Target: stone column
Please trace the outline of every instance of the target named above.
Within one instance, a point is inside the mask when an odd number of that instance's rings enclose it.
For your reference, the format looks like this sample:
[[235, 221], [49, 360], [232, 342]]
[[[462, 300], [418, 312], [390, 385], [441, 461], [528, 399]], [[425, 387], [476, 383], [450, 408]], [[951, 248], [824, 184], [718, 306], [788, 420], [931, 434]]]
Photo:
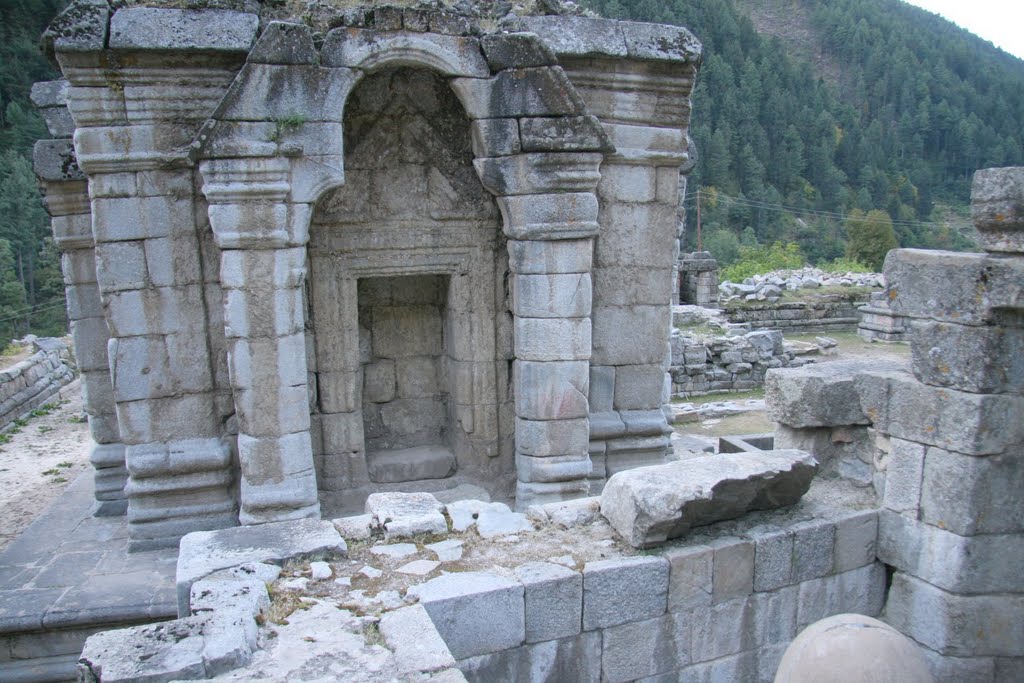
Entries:
[[306, 271], [306, 249], [312, 203], [290, 203], [290, 161], [283, 157], [210, 160], [201, 164], [211, 224], [222, 252], [220, 268], [229, 369], [238, 426], [238, 452], [241, 471], [239, 519], [244, 525], [319, 516], [320, 510], [311, 444], [305, 333], [304, 287]]
[[892, 312], [907, 317], [913, 374], [871, 372], [858, 379], [862, 405], [877, 429], [891, 437], [879, 527], [879, 558], [896, 569], [883, 618], [920, 644], [938, 680], [1019, 681], [1024, 670], [1024, 510], [1021, 499], [1024, 482], [1024, 423], [1024, 168], [978, 170], [973, 181], [972, 214], [986, 254], [972, 254], [904, 249], [890, 252], [884, 264]]
[[[83, 393], [83, 402], [93, 442], [89, 458], [95, 470], [95, 515], [102, 516], [124, 514], [128, 506], [124, 490], [128, 475], [125, 465], [124, 446], [121, 442], [107, 355], [108, 331], [97, 282], [90, 205], [86, 177], [78, 170], [71, 139], [39, 140], [34, 149], [35, 170], [44, 194], [44, 203], [50, 215], [55, 244], [61, 253], [68, 316]], [[43, 104], [63, 101], [67, 82], [37, 83], [33, 88], [33, 101], [45, 111], [57, 108]], [[73, 127], [55, 130], [51, 122], [62, 120], [50, 113], [46, 117], [51, 126], [51, 134], [72, 134]]]
[[110, 17], [105, 3], [83, 2], [72, 6], [50, 27], [57, 58], [70, 84], [66, 98], [76, 127], [74, 138], [77, 160], [89, 179], [97, 280], [110, 334], [108, 353], [114, 395], [129, 477], [125, 490], [128, 496], [129, 548], [135, 550], [174, 545], [185, 532], [236, 525], [231, 446], [218, 402], [206, 295], [210, 286], [201, 248], [197, 190], [188, 151], [202, 124], [213, 114], [253, 41], [258, 23], [257, 16], [232, 12], [208, 13], [200, 23], [188, 11], [122, 7]]
[[[590, 370], [591, 456], [595, 463], [594, 483], [601, 486], [604, 478], [624, 469], [662, 462], [669, 451], [671, 428], [668, 421], [671, 309], [676, 283], [674, 271], [678, 253], [680, 166], [686, 161], [689, 100], [696, 65], [655, 55], [647, 59], [617, 59], [599, 56], [563, 56], [561, 62], [591, 111], [600, 119], [616, 151], [605, 158], [597, 191], [601, 207], [600, 230], [595, 246], [594, 278], [593, 351]], [[623, 30], [640, 30], [622, 23]]]

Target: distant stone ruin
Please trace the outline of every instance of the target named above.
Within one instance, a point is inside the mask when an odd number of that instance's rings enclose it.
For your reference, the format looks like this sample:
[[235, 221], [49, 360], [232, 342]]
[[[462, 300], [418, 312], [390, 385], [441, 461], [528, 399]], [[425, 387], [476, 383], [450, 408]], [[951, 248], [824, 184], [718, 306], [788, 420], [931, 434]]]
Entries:
[[677, 252], [680, 170], [688, 154], [689, 99], [702, 48], [686, 29], [590, 18], [546, 2], [547, 16], [500, 16], [428, 6], [333, 9], [328, 3], [311, 6], [304, 17], [286, 17], [287, 9], [194, 9], [109, 5], [103, 0], [76, 0], [44, 36], [67, 80], [38, 85], [36, 95], [56, 139], [38, 143], [35, 157], [64, 265], [72, 330], [80, 358], [99, 480], [126, 496], [132, 548], [172, 545], [188, 531], [319, 516], [322, 508], [358, 509], [369, 492], [387, 488], [437, 490], [470, 483], [521, 506], [582, 496], [619, 470], [662, 459], [669, 449], [669, 334]]

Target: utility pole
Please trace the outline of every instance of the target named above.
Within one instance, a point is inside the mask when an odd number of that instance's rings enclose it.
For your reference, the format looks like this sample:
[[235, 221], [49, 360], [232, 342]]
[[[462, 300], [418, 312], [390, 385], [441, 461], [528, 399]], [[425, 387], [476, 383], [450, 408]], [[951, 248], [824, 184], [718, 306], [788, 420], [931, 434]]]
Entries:
[[703, 251], [702, 244], [701, 208], [701, 192], [699, 186], [696, 193], [696, 202], [697, 238], [697, 252]]

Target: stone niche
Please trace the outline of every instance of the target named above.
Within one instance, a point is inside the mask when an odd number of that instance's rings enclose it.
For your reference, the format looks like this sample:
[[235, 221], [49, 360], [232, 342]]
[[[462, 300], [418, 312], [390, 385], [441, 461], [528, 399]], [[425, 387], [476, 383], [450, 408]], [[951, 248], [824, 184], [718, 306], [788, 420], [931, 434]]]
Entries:
[[511, 317], [503, 297], [509, 264], [498, 209], [474, 169], [469, 120], [447, 81], [431, 70], [399, 67], [369, 75], [354, 88], [344, 112], [346, 184], [326, 194], [315, 206], [310, 230], [309, 261], [308, 365], [315, 378], [311, 418], [319, 423], [325, 439], [314, 452], [320, 490], [368, 493], [375, 485], [442, 479], [457, 474], [485, 479], [490, 457], [512, 457], [511, 433], [501, 443], [498, 412], [512, 410], [507, 386], [499, 398], [497, 378], [511, 359]]
[[688, 165], [689, 98], [701, 56], [701, 45], [683, 28], [584, 17], [574, 5], [497, 17], [501, 4], [474, 8], [333, 7], [328, 1], [300, 18], [284, 7], [218, 1], [216, 8], [108, 4], [105, 0], [75, 0], [43, 37], [67, 78], [35, 89], [55, 139], [38, 143], [36, 161], [63, 261], [76, 352], [83, 365], [97, 476], [106, 495], [124, 491], [133, 550], [172, 545], [188, 531], [295, 519], [360, 509], [368, 493], [381, 490], [440, 492], [467, 484], [522, 507], [597, 493], [614, 472], [663, 461], [669, 450], [669, 335], [679, 234], [678, 207]]

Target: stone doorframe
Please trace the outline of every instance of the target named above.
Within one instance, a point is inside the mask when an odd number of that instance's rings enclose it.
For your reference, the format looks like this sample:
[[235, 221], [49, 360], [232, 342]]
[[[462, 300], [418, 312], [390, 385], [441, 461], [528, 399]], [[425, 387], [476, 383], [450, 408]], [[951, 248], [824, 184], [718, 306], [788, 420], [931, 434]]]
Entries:
[[343, 184], [343, 111], [348, 94], [366, 73], [392, 66], [429, 67], [448, 78], [470, 121], [476, 168], [483, 184], [496, 197], [508, 243], [515, 360], [513, 370], [518, 505], [585, 494], [590, 471], [588, 397], [591, 331], [593, 239], [598, 231], [597, 187], [603, 155], [612, 148], [598, 120], [590, 114], [548, 47], [532, 33], [509, 33], [476, 38], [424, 33], [346, 28], [332, 29], [319, 52], [306, 26], [274, 22], [264, 31], [215, 114], [200, 135], [196, 149], [210, 221], [219, 248], [230, 378], [236, 407], [240, 468], [240, 522], [257, 524], [320, 514], [309, 430], [303, 294], [309, 226], [314, 204], [323, 193]]

